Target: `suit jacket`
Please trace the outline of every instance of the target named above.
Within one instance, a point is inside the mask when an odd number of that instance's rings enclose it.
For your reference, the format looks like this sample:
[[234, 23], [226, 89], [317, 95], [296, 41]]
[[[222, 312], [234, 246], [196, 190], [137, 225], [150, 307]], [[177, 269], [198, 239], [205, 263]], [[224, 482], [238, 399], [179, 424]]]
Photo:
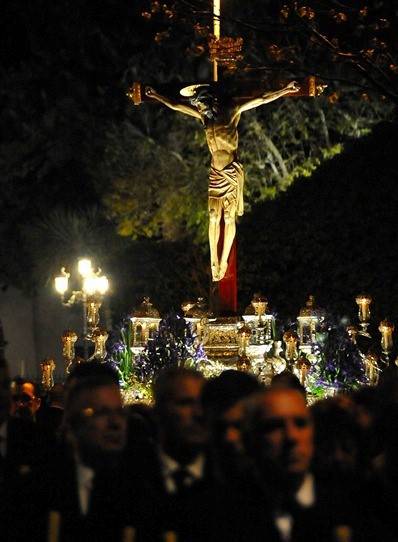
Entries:
[[11, 540], [46, 542], [48, 533], [48, 522], [50, 510], [58, 512], [61, 518], [61, 531], [60, 542], [117, 542], [121, 540], [123, 528], [129, 525], [137, 528], [137, 541], [153, 540], [151, 533], [152, 529], [149, 522], [150, 511], [145, 510], [145, 495], [130, 477], [128, 468], [124, 469], [122, 463], [112, 469], [102, 469], [96, 471], [87, 514], [81, 512], [75, 459], [68, 449], [62, 448], [57, 452], [55, 461], [39, 468], [33, 472], [21, 495], [22, 506], [14, 513], [23, 519], [22, 524], [14, 529]]
[[[293, 523], [291, 534], [291, 542], [336, 542], [336, 531], [343, 526], [350, 529], [352, 542], [390, 542], [394, 540], [386, 528], [374, 517], [371, 506], [365, 502], [358, 487], [353, 487], [341, 480], [331, 483], [327, 480], [315, 479], [315, 501], [312, 506], [305, 508], [294, 502], [286, 500], [284, 510], [291, 515]], [[281, 535], [276, 527], [275, 518], [276, 505], [272, 498], [272, 492], [267, 488], [263, 488], [253, 479], [239, 489], [224, 488], [224, 498], [220, 497], [219, 517], [215, 524], [213, 535], [214, 540], [226, 539], [230, 542], [282, 542]]]
[[5, 530], [8, 522], [10, 521], [10, 512], [16, 505], [18, 501], [20, 488], [26, 478], [39, 460], [37, 433], [34, 423], [28, 420], [9, 418], [7, 422], [6, 447], [6, 453], [4, 457], [0, 455], [0, 523]]
[[203, 542], [209, 540], [212, 522], [211, 518], [213, 511], [213, 503], [215, 499], [217, 485], [215, 481], [211, 461], [206, 453], [205, 458], [204, 475], [200, 480], [196, 480], [179, 494], [172, 494], [167, 492], [160, 459], [157, 447], [154, 446], [139, 463], [141, 475], [144, 479], [153, 503], [155, 511], [154, 521], [157, 525], [156, 537], [162, 539], [163, 532], [172, 531], [177, 533], [179, 542]]

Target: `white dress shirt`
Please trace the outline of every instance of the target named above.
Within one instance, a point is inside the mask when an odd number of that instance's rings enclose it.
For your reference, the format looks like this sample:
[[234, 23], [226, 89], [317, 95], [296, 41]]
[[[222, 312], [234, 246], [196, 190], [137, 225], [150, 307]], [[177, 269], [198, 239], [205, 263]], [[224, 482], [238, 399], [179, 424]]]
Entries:
[[187, 471], [187, 478], [184, 484], [188, 487], [191, 486], [194, 482], [203, 478], [204, 474], [205, 458], [203, 454], [199, 454], [192, 463], [183, 466], [160, 449], [159, 454], [161, 466], [161, 470], [166, 490], [169, 493], [176, 493], [177, 490], [173, 474], [182, 468]]
[[[295, 500], [297, 504], [304, 508], [308, 508], [314, 505], [315, 501], [315, 489], [314, 478], [311, 473], [307, 473], [303, 481], [295, 495]], [[280, 511], [275, 514], [275, 524], [283, 541], [284, 542], [289, 542], [291, 538], [291, 534], [293, 526], [293, 518], [288, 512]]]
[[91, 491], [93, 486], [94, 474], [95, 476], [94, 470], [87, 466], [77, 461], [76, 466], [76, 470], [78, 490], [79, 500], [81, 513], [86, 516], [89, 506]]

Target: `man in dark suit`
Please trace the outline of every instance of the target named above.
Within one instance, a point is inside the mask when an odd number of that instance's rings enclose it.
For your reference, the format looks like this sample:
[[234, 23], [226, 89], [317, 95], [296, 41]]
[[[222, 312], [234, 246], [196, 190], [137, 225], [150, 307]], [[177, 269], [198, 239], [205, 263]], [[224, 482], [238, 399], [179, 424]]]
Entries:
[[11, 393], [8, 379], [0, 382], [0, 520], [2, 539], [7, 540], [9, 527], [14, 520], [13, 511], [17, 509], [20, 497], [20, 491], [35, 465], [37, 465], [40, 459], [38, 444], [37, 432], [34, 424], [31, 420], [14, 418], [10, 417]]
[[289, 542], [314, 542], [367, 541], [390, 540], [387, 534], [384, 539], [379, 526], [375, 524], [367, 506], [343, 479], [334, 480], [332, 485], [314, 475], [311, 464], [314, 450], [314, 433], [312, 417], [302, 393], [294, 389], [284, 388], [270, 388], [259, 394], [247, 407], [245, 433], [246, 450], [253, 462], [255, 475], [246, 494], [235, 502], [234, 512], [227, 527], [230, 540], [250, 542], [265, 540]]
[[209, 379], [203, 389], [202, 400], [206, 421], [210, 436], [210, 448], [214, 465], [215, 475], [219, 484], [229, 484], [234, 483], [239, 484], [242, 479], [246, 477], [247, 464], [243, 453], [242, 428], [245, 402], [249, 396], [262, 389], [261, 384], [253, 374], [231, 369], [222, 372], [219, 376]]
[[202, 374], [193, 369], [169, 369], [159, 376], [154, 386], [155, 402], [154, 411], [158, 426], [158, 438], [152, 457], [146, 461], [145, 475], [151, 482], [158, 508], [161, 512], [161, 531], [176, 531], [179, 541], [205, 540], [213, 481], [212, 468], [207, 455], [207, 434], [201, 402], [201, 393], [205, 380]]
[[[144, 497], [138, 486], [135, 486], [129, 474], [128, 466], [123, 463], [123, 453], [126, 441], [126, 433], [127, 423], [118, 384], [113, 375], [96, 374], [94, 370], [92, 375], [79, 379], [70, 387], [66, 398], [65, 413], [66, 443], [55, 455], [54, 461], [37, 471], [32, 477], [24, 501], [29, 504], [23, 510], [26, 524], [36, 526], [35, 540], [46, 540], [51, 523], [55, 530], [59, 529], [60, 539], [64, 542], [80, 540], [103, 542], [122, 539], [123, 529], [127, 526], [140, 528], [145, 516], [146, 510], [140, 508], [144, 502]], [[17, 533], [23, 539], [23, 534], [32, 535], [28, 532]], [[48, 521], [50, 517], [56, 518], [55, 522]], [[135, 493], [126, 493], [133, 488]]]

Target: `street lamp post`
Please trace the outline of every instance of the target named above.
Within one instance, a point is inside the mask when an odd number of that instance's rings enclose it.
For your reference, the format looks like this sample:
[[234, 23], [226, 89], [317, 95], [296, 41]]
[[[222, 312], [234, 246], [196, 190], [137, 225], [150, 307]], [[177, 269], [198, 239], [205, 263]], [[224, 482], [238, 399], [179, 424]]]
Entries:
[[96, 340], [99, 321], [99, 312], [103, 298], [109, 288], [109, 282], [107, 277], [101, 274], [101, 269], [94, 270], [91, 260], [83, 258], [78, 261], [77, 267], [82, 282], [80, 290], [73, 290], [68, 298], [65, 297], [69, 287], [70, 272], [69, 274], [63, 266], [60, 276], [55, 277], [54, 284], [56, 291], [60, 294], [62, 303], [66, 306], [71, 306], [78, 302], [82, 303], [83, 311], [83, 335], [84, 361], [88, 360], [88, 351], [87, 340], [94, 341]]

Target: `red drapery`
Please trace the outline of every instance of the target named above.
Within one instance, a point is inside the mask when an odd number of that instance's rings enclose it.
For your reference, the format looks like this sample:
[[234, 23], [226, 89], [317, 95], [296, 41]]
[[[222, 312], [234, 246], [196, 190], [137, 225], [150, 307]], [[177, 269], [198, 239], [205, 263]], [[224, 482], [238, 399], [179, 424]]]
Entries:
[[[236, 314], [237, 310], [237, 257], [236, 236], [235, 238], [230, 253], [228, 261], [228, 267], [224, 277], [218, 284], [218, 303], [220, 314]], [[221, 219], [220, 236], [218, 247], [219, 257], [221, 257], [222, 247], [222, 242], [224, 234], [224, 223]]]

